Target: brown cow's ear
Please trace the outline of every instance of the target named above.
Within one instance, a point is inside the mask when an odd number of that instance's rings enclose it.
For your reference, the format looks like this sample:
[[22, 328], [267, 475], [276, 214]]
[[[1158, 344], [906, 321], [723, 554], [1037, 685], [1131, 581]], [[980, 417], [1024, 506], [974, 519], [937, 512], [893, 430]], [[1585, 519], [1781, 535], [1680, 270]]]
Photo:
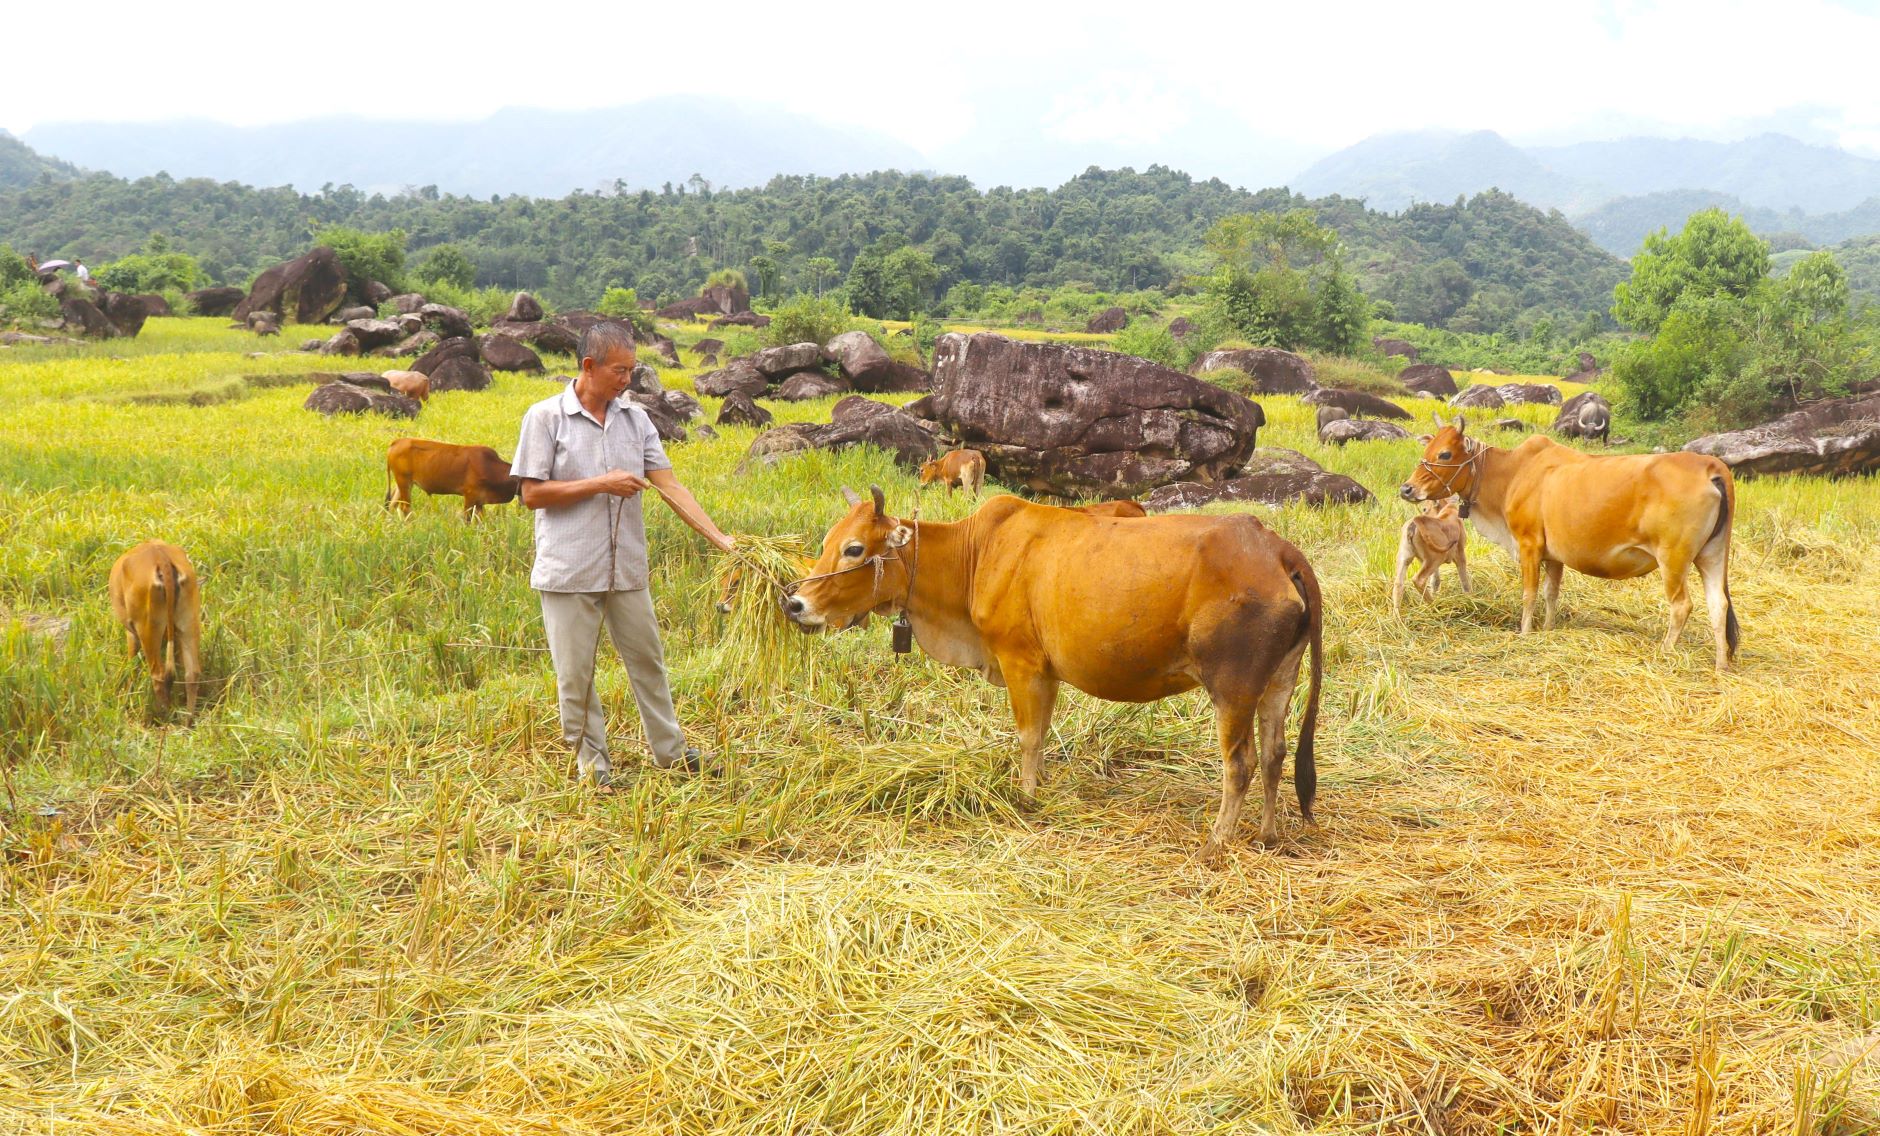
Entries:
[[871, 493], [873, 500], [875, 516], [880, 517], [885, 515], [885, 495], [880, 485], [871, 485]]
[[842, 490], [842, 494], [845, 501], [851, 508], [860, 503], [861, 499], [859, 495], [851, 488], [845, 486]]
[[889, 535], [886, 542], [889, 547], [894, 548], [904, 547], [912, 539], [913, 533], [909, 526], [903, 524], [897, 526]]
[[1427, 444], [1433, 441], [1433, 435], [1425, 433], [1417, 436], [1417, 440], [1422, 443]]

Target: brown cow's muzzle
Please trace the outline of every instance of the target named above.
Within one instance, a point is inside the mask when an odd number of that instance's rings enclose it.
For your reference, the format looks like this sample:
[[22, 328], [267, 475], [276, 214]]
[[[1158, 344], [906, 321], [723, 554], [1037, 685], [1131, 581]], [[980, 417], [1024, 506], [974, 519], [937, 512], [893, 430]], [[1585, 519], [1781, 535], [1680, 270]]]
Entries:
[[1424, 499], [1417, 487], [1411, 482], [1402, 483], [1399, 495], [1403, 500], [1414, 503]]

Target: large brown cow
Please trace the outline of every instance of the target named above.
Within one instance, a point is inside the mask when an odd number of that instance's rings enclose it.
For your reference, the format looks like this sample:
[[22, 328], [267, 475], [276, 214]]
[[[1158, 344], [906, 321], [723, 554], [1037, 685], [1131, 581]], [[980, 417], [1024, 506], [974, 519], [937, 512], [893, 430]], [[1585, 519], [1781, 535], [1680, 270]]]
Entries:
[[396, 507], [408, 517], [411, 509], [411, 488], [413, 484], [433, 495], [461, 495], [464, 499], [463, 515], [466, 521], [480, 515], [485, 504], [506, 504], [518, 496], [519, 480], [510, 474], [510, 466], [491, 447], [460, 445], [402, 437], [389, 444], [387, 456], [388, 487], [385, 506]]
[[[737, 560], [726, 558], [721, 571], [719, 597], [715, 604], [716, 610], [724, 614], [732, 612], [737, 594], [744, 578], [745, 570]], [[1117, 499], [1094, 502], [1072, 508], [1097, 516], [1124, 517], [1143, 517], [1147, 515], [1143, 505], [1132, 499]], [[814, 569], [814, 561], [804, 558], [797, 566], [805, 576]]]
[[1427, 450], [1400, 495], [1411, 502], [1456, 495], [1479, 531], [1516, 557], [1523, 577], [1522, 635], [1531, 630], [1534, 599], [1545, 576], [1544, 630], [1554, 627], [1559, 585], [1564, 567], [1604, 579], [1628, 579], [1663, 570], [1670, 613], [1665, 649], [1674, 648], [1691, 610], [1686, 578], [1694, 563], [1704, 583], [1718, 669], [1729, 669], [1741, 636], [1728, 589], [1728, 565], [1734, 510], [1734, 484], [1729, 468], [1718, 459], [1692, 453], [1592, 456], [1537, 435], [1508, 451], [1465, 437], [1466, 417], [1447, 423], [1438, 414], [1439, 433], [1425, 437]]
[[125, 629], [129, 654], [134, 660], [141, 652], [152, 680], [153, 691], [159, 710], [168, 710], [170, 684], [179, 665], [183, 673], [187, 714], [194, 716], [201, 679], [200, 640], [201, 594], [199, 576], [180, 547], [152, 539], [136, 546], [115, 561], [109, 576], [109, 598], [115, 620]]
[[1029, 503], [1008, 495], [995, 496], [967, 519], [951, 523], [908, 521], [888, 515], [878, 487], [828, 532], [814, 573], [796, 585], [784, 611], [807, 632], [851, 625], [873, 612], [904, 612], [923, 651], [943, 663], [976, 669], [991, 682], [1007, 688], [1022, 746], [1020, 788], [1033, 795], [1040, 783], [1043, 745], [1061, 682], [1109, 701], [1150, 702], [1203, 685], [1213, 701], [1224, 759], [1222, 804], [1201, 854], [1211, 860], [1233, 834], [1257, 756], [1263, 774], [1264, 800], [1259, 837], [1269, 846], [1278, 840], [1277, 791], [1285, 755], [1285, 720], [1308, 649], [1312, 674], [1295, 762], [1295, 784], [1302, 816], [1310, 824], [1316, 781], [1313, 747], [1322, 672], [1320, 591], [1305, 556], [1249, 515], [1117, 518]]

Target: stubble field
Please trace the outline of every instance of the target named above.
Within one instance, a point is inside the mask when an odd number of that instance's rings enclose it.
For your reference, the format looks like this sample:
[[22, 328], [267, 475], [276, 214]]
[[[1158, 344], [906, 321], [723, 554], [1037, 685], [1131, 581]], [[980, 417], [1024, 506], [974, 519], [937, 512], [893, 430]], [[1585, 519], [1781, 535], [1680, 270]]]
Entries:
[[[890, 655], [885, 629], [786, 643], [759, 660], [712, 611], [714, 555], [662, 507], [649, 503], [654, 585], [683, 722], [727, 767], [702, 781], [643, 770], [608, 795], [576, 787], [559, 740], [520, 507], [461, 525], [452, 500], [421, 497], [409, 522], [384, 513], [384, 446], [404, 434], [512, 450], [522, 409], [556, 389], [540, 379], [501, 375], [490, 392], [437, 395], [416, 422], [324, 419], [299, 409], [308, 387], [238, 379], [318, 369], [211, 321], [153, 320], [135, 347], [0, 353], [0, 611], [72, 620], [62, 643], [0, 616], [0, 1012], [0, 1131], [136, 1133], [1140, 1132], [1864, 1132], [1880, 1119], [1880, 486], [1804, 479], [1742, 483], [1732, 577], [1745, 638], [1738, 672], [1714, 675], [1700, 606], [1678, 652], [1661, 654], [1662, 584], [1567, 579], [1560, 631], [1518, 638], [1518, 573], [1501, 550], [1471, 541], [1477, 589], [1388, 614], [1389, 575], [1405, 507], [1388, 498], [1416, 458], [1406, 443], [1319, 447], [1309, 406], [1268, 397], [1262, 444], [1297, 448], [1384, 497], [1364, 507], [1259, 511], [1312, 559], [1327, 594], [1327, 693], [1320, 737], [1320, 829], [1303, 831], [1289, 802], [1280, 848], [1254, 847], [1250, 820], [1218, 869], [1194, 861], [1220, 784], [1212, 715], [1198, 693], [1142, 708], [1063, 699], [1039, 802], [1020, 802], [1004, 693], [923, 659]], [[209, 701], [194, 728], [155, 725], [104, 598], [110, 563], [149, 536], [180, 543], [203, 571]], [[748, 475], [734, 472], [753, 431], [726, 428], [720, 440], [671, 446], [678, 474], [728, 531], [816, 537], [841, 513], [840, 487], [881, 483], [894, 511], [912, 511], [916, 482], [880, 453], [815, 454]], [[620, 760], [639, 748], [624, 674], [605, 650], [601, 678]], [[970, 503], [929, 490], [922, 517], [958, 518]], [[826, 419], [828, 401], [777, 406], [783, 419]]]

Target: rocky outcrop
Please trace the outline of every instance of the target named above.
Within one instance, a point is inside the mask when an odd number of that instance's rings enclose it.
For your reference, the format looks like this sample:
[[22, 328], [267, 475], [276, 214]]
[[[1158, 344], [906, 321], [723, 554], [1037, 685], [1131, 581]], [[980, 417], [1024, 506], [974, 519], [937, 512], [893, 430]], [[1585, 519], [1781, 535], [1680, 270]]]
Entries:
[[473, 361], [480, 361], [480, 355], [476, 341], [468, 337], [454, 337], [443, 339], [415, 360], [410, 369], [429, 376], [446, 361], [456, 358], [467, 358]]
[[1410, 391], [1446, 398], [1455, 395], [1459, 388], [1452, 375], [1447, 369], [1435, 364], [1414, 363], [1400, 371], [1397, 378]]
[[1186, 317], [1177, 317], [1169, 323], [1167, 330], [1171, 337], [1179, 342], [1186, 339], [1194, 330], [1194, 324]]
[[1416, 346], [1403, 339], [1386, 337], [1373, 337], [1372, 346], [1386, 357], [1403, 357], [1414, 363], [1418, 358], [1420, 353]]
[[1604, 397], [1590, 389], [1565, 400], [1551, 428], [1563, 436], [1608, 441], [1612, 415], [1610, 405]]
[[425, 303], [417, 313], [423, 320], [424, 325], [445, 338], [470, 337], [473, 333], [473, 327], [467, 314], [457, 308], [435, 303]]
[[1206, 382], [1135, 357], [1088, 348], [1011, 340], [994, 334], [948, 334], [937, 341], [933, 393], [908, 407], [913, 414], [935, 420], [986, 457], [990, 472], [1003, 482], [1063, 496], [1133, 497], [1156, 486], [1184, 480], [1210, 482], [1229, 476], [1253, 451], [1264, 414], [1256, 403]]
[[428, 301], [422, 294], [413, 292], [394, 295], [390, 300], [395, 311], [400, 314], [416, 314]]
[[405, 356], [417, 356], [429, 351], [441, 342], [441, 337], [428, 329], [416, 332], [388, 348], [381, 349], [378, 354], [400, 357]]
[[645, 411], [663, 442], [683, 442], [688, 440], [689, 435], [682, 422], [682, 416], [677, 413], [658, 396], [629, 391], [623, 396]]
[[365, 320], [375, 318], [377, 314], [376, 309], [369, 305], [353, 305], [340, 307], [329, 318], [331, 322], [343, 325], [356, 320]]
[[1451, 406], [1463, 409], [1500, 409], [1505, 405], [1505, 401], [1496, 387], [1485, 385], [1473, 385], [1464, 389], [1448, 400]]
[[194, 313], [201, 316], [216, 317], [230, 315], [246, 296], [245, 290], [235, 287], [213, 287], [186, 292], [185, 297]]
[[853, 388], [845, 379], [830, 376], [819, 370], [799, 372], [786, 380], [774, 391], [774, 397], [783, 401], [806, 401], [849, 392]]
[[1534, 384], [1511, 383], [1498, 385], [1497, 389], [1505, 405], [1529, 404], [1534, 405], [1562, 405], [1563, 396], [1559, 388], [1548, 384]]
[[545, 314], [543, 307], [533, 296], [525, 291], [519, 291], [514, 295], [511, 305], [502, 318], [502, 322], [519, 323], [532, 323], [544, 320]]
[[1393, 422], [1347, 418], [1325, 424], [1320, 431], [1320, 441], [1326, 444], [1341, 446], [1352, 441], [1386, 441], [1403, 440], [1410, 437], [1407, 430]]
[[684, 391], [674, 389], [661, 391], [658, 396], [668, 409], [682, 421], [703, 417], [703, 407], [696, 398]]
[[759, 329], [769, 327], [772, 317], [747, 311], [733, 315], [712, 319], [707, 325], [709, 330], [716, 330], [728, 326], [741, 326]]
[[391, 299], [394, 294], [391, 288], [377, 280], [368, 280], [363, 289], [363, 295], [366, 302], [376, 308]]
[[391, 391], [388, 383], [382, 390], [377, 386], [342, 379], [329, 382], [315, 389], [302, 404], [304, 408], [326, 415], [376, 413], [392, 417], [413, 418], [419, 413], [420, 403]]
[[324, 342], [319, 349], [321, 354], [335, 356], [356, 356], [362, 353], [360, 342], [350, 329], [343, 328]]
[[297, 258], [271, 267], [258, 276], [244, 299], [233, 309], [232, 316], [239, 321], [246, 321], [251, 313], [266, 311], [275, 313], [278, 322], [321, 323], [343, 304], [347, 290], [347, 273], [332, 248], [320, 246]]
[[676, 302], [658, 309], [655, 314], [660, 319], [687, 319], [707, 315], [734, 316], [749, 312], [749, 299], [747, 290], [735, 285], [721, 284], [704, 288], [698, 296]]
[[1195, 368], [1196, 374], [1203, 375], [1212, 370], [1235, 369], [1244, 372], [1254, 380], [1254, 394], [1304, 394], [1318, 388], [1314, 369], [1309, 361], [1293, 353], [1273, 348], [1256, 348], [1208, 352], [1199, 359]]
[[573, 355], [578, 352], [578, 332], [557, 323], [537, 321], [520, 323], [500, 322], [492, 326], [490, 334], [528, 344], [538, 351], [564, 355]]
[[716, 355], [722, 352], [725, 347], [724, 341], [716, 338], [703, 338], [693, 345], [692, 350], [702, 356]]
[[764, 349], [754, 353], [745, 360], [772, 383], [778, 383], [793, 375], [819, 368], [828, 361], [821, 346], [815, 343], [803, 342]]
[[656, 370], [650, 365], [640, 361], [635, 366], [629, 379], [629, 390], [638, 393], [650, 395], [660, 395], [664, 393], [664, 387]]
[[1241, 476], [1211, 485], [1185, 482], [1165, 486], [1151, 493], [1143, 503], [1146, 510], [1153, 513], [1223, 502], [1249, 502], [1278, 505], [1298, 500], [1317, 507], [1333, 504], [1358, 504], [1372, 499], [1372, 494], [1352, 478], [1326, 471], [1315, 462], [1296, 451], [1276, 448], [1257, 450]]
[[162, 295], [153, 293], [136, 295], [132, 298], [142, 305], [147, 318], [170, 317], [174, 314], [170, 304]]
[[766, 431], [754, 440], [739, 469], [774, 464], [788, 455], [812, 449], [843, 449], [860, 445], [874, 446], [892, 453], [897, 463], [911, 470], [936, 457], [940, 449], [933, 434], [906, 411], [853, 394], [837, 403], [828, 424], [793, 423]]
[[1113, 306], [1093, 316], [1086, 324], [1086, 332], [1097, 334], [1110, 334], [1121, 330], [1128, 325], [1129, 319], [1127, 311], [1119, 306]]
[[493, 377], [490, 371], [475, 358], [459, 355], [445, 360], [429, 372], [430, 388], [433, 393], [444, 391], [478, 391], [487, 389], [493, 385]]
[[117, 328], [99, 308], [90, 301], [74, 295], [66, 295], [59, 301], [64, 330], [85, 338], [114, 338], [119, 334]]
[[1326, 388], [1307, 393], [1301, 400], [1309, 404], [1321, 406], [1334, 406], [1345, 410], [1353, 416], [1367, 416], [1386, 419], [1409, 420], [1412, 416], [1408, 411], [1381, 397], [1358, 391], [1336, 388]]
[[361, 349], [368, 351], [395, 344], [409, 337], [411, 333], [399, 320], [384, 320], [373, 318], [347, 320], [345, 330], [351, 333]]
[[716, 420], [717, 425], [762, 427], [767, 426], [773, 421], [773, 413], [759, 405], [743, 392], [737, 391], [725, 397]]
[[747, 359], [738, 359], [725, 367], [701, 376], [694, 383], [694, 388], [701, 395], [713, 397], [725, 397], [736, 391], [752, 398], [766, 394], [769, 388], [769, 380], [748, 363]]
[[1716, 456], [1742, 475], [1770, 475], [1788, 473], [1840, 476], [1880, 472], [1880, 394], [1869, 394], [1820, 402], [1752, 428], [1703, 436], [1684, 445], [1686, 451]]
[[493, 334], [483, 337], [478, 344], [479, 352], [484, 363], [493, 371], [540, 373], [544, 369], [541, 359], [530, 347], [516, 339]]
[[[106, 291], [99, 296], [98, 305], [121, 337], [134, 338], [139, 334], [150, 315], [150, 311], [141, 297], [123, 293]], [[158, 303], [163, 304], [161, 297], [156, 297]]]

